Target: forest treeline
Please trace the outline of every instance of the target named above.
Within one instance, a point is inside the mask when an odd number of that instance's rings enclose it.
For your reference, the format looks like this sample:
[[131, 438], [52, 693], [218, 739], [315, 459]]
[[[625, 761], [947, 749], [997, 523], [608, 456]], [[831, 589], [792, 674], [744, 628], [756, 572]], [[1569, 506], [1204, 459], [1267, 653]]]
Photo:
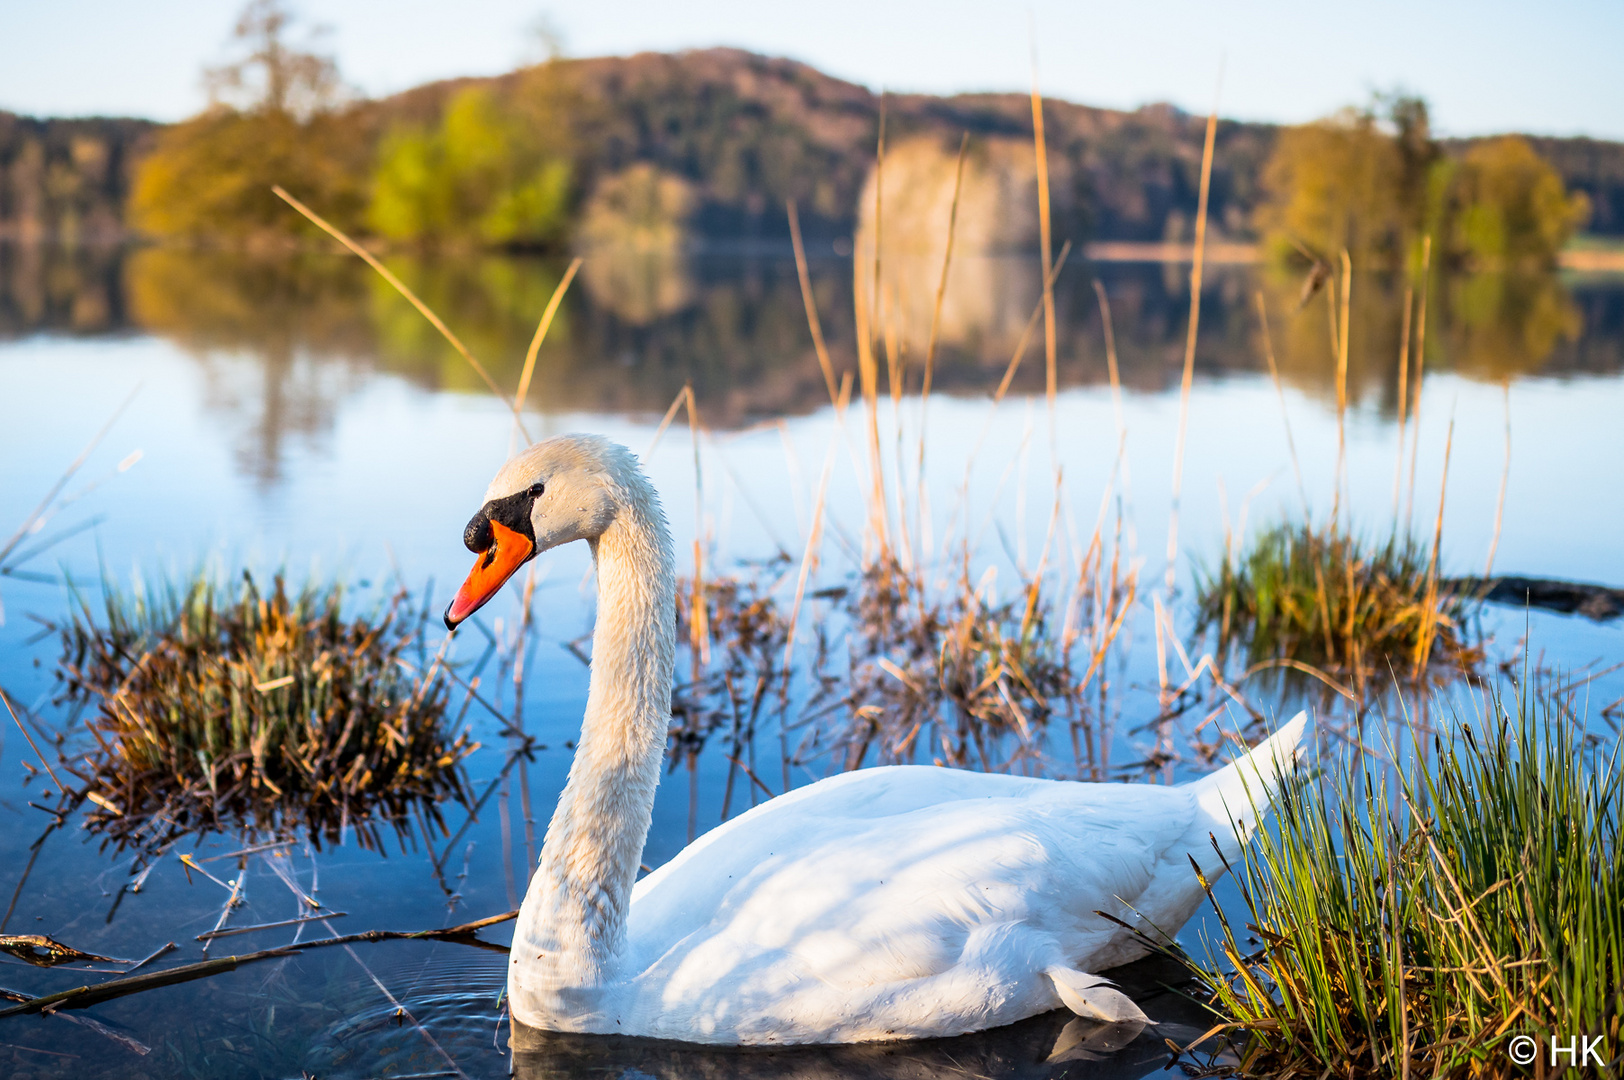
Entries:
[[159, 126], [147, 120], [121, 118], [34, 119], [0, 111], [0, 241], [34, 242], [48, 240], [70, 243], [114, 243], [127, 237], [126, 204], [137, 157]]
[[[135, 234], [214, 246], [287, 246], [311, 234], [268, 189], [279, 182], [348, 230], [397, 245], [556, 249], [584, 239], [654, 247], [692, 240], [779, 241], [788, 236], [784, 202], [794, 199], [808, 235], [828, 240], [852, 235], [883, 119], [888, 143], [933, 135], [952, 148], [967, 131], [974, 146], [1031, 139], [1031, 104], [1023, 94], [881, 96], [798, 63], [727, 49], [589, 59], [555, 58], [499, 77], [438, 82], [378, 101], [348, 93], [333, 59], [295, 43], [288, 14], [275, 0], [256, 0], [242, 14], [235, 60], [208, 74], [214, 103], [192, 120], [162, 126], [134, 120], [31, 120], [0, 113], [0, 238], [99, 241]], [[1345, 246], [1361, 260], [1397, 261], [1426, 233], [1447, 253], [1484, 266], [1546, 260], [1575, 229], [1624, 236], [1624, 145], [1588, 139], [1520, 138], [1436, 140], [1428, 130], [1424, 103], [1396, 97], [1295, 129], [1223, 120], [1218, 126], [1210, 216], [1215, 235], [1323, 257]], [[1126, 113], [1050, 100], [1044, 106], [1058, 237], [1181, 242], [1194, 230], [1204, 119], [1161, 104]]]

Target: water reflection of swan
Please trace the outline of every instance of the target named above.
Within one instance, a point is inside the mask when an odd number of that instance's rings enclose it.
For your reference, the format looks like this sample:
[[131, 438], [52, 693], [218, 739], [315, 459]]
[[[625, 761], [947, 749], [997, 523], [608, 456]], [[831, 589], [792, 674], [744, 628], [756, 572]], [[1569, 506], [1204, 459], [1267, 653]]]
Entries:
[[1184, 787], [1064, 782], [913, 766], [868, 769], [833, 777], [771, 800], [710, 832], [634, 887], [666, 743], [675, 648], [673, 545], [656, 493], [629, 451], [594, 436], [564, 436], [538, 444], [503, 466], [464, 536], [480, 557], [445, 614], [449, 627], [470, 616], [534, 553], [584, 538], [595, 552], [599, 601], [591, 680], [581, 738], [517, 922], [509, 967], [509, 999], [516, 1022], [550, 1031], [618, 1034], [726, 1045], [827, 1044], [947, 1036], [1008, 1024], [1064, 1005], [1079, 1016], [1110, 1023], [1147, 1020], [1131, 999], [1095, 973], [1144, 955], [1143, 941], [1096, 912], [1135, 917], [1171, 933], [1188, 919], [1205, 895], [1188, 862], [1221, 872], [1209, 835], [1234, 859], [1241, 845], [1226, 805], [1244, 834], [1256, 825], [1248, 794], [1266, 800], [1278, 767], [1294, 757], [1307, 731], [1302, 715], [1239, 763]]
[[556, 1033], [515, 1026], [512, 1039], [514, 1080], [557, 1080], [585, 1075], [646, 1077], [664, 1080], [1050, 1080], [1079, 1074], [1079, 1063], [1087, 1063], [1088, 1080], [1136, 1080], [1161, 1073], [1169, 1058], [1167, 1037], [1182, 1045], [1192, 1042], [1212, 1023], [1212, 1015], [1200, 1004], [1164, 986], [1183, 978], [1178, 966], [1159, 959], [1138, 962], [1119, 971], [1123, 985], [1143, 1003], [1155, 1026], [1134, 1021], [1108, 1024], [1085, 1020], [1065, 1011], [1053, 1011], [995, 1029], [949, 1038], [897, 1042], [787, 1048], [707, 1047], [672, 1041]]

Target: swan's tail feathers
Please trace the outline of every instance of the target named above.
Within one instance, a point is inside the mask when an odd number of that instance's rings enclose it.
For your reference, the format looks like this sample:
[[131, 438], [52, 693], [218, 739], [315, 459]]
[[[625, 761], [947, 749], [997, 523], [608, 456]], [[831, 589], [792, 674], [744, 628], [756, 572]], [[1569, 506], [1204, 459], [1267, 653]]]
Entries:
[[1208, 830], [1217, 839], [1226, 859], [1237, 857], [1241, 845], [1255, 830], [1261, 818], [1266, 816], [1275, 795], [1298, 761], [1308, 752], [1313, 730], [1308, 715], [1304, 710], [1273, 735], [1225, 768], [1193, 782], [1191, 786]]
[[1149, 1024], [1150, 1020], [1128, 996], [1117, 989], [1106, 979], [1077, 969], [1054, 965], [1045, 970], [1064, 1006], [1080, 1017], [1107, 1024], [1128, 1023]]

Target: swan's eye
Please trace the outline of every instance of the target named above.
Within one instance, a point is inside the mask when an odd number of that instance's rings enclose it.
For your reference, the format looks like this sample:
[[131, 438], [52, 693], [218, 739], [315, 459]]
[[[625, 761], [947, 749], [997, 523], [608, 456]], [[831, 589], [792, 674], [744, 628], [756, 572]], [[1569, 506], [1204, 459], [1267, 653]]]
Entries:
[[544, 483], [538, 482], [531, 485], [528, 490], [528, 493], [532, 498], [541, 496], [544, 492]]

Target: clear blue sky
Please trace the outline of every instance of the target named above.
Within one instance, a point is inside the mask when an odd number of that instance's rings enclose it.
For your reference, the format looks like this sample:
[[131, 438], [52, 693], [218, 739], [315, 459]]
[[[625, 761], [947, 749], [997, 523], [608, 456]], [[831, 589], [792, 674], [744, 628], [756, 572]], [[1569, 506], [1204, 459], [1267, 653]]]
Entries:
[[[500, 72], [537, 53], [528, 29], [543, 12], [562, 33], [568, 54], [582, 56], [727, 45], [796, 58], [870, 87], [914, 91], [1025, 90], [1030, 78], [1029, 20], [1035, 30], [1042, 87], [1048, 95], [1123, 109], [1165, 100], [1199, 113], [1209, 109], [1221, 55], [1226, 59], [1221, 108], [1226, 116], [1289, 122], [1306, 120], [1398, 85], [1430, 100], [1436, 126], [1447, 135], [1514, 131], [1624, 138], [1624, 0], [1548, 0], [1541, 4], [1480, 0], [1370, 0], [1354, 5], [1275, 0], [1225, 4], [1192, 0], [1037, 1], [1029, 5], [951, 0], [682, 0], [559, 0], [549, 5], [519, 0], [293, 0], [305, 20], [332, 28], [326, 40], [349, 81], [369, 95], [382, 95], [439, 77]], [[231, 0], [0, 0], [0, 108], [40, 115], [127, 114], [175, 120], [203, 104], [198, 70], [221, 59], [239, 4]]]

